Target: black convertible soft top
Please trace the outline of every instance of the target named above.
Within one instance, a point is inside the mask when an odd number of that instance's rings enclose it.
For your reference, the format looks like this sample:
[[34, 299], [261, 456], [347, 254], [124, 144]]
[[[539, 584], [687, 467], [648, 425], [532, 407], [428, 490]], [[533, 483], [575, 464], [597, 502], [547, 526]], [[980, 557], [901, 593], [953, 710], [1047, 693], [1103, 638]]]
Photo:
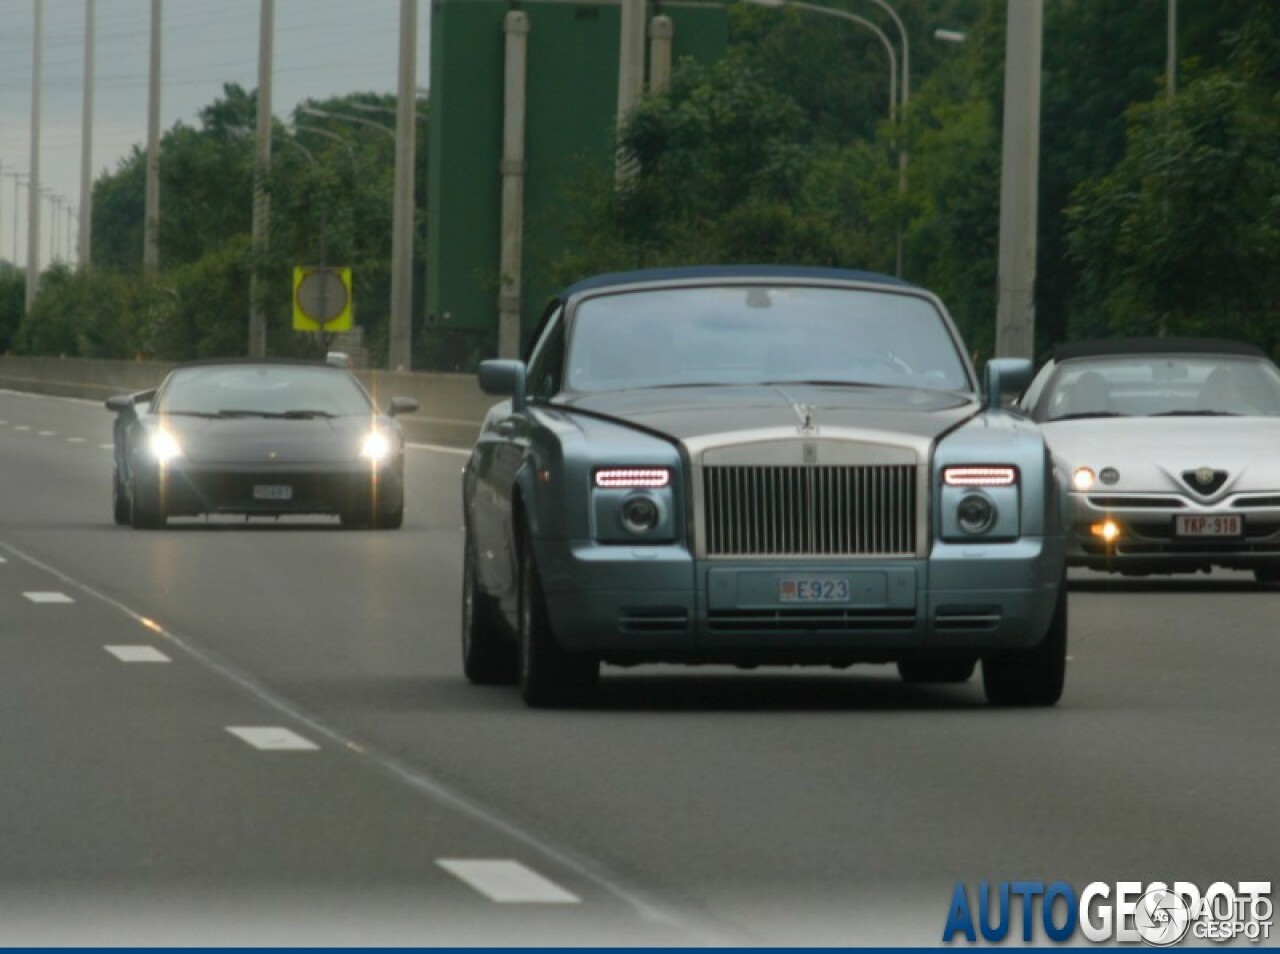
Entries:
[[772, 265], [717, 265], [656, 268], [635, 271], [608, 273], [587, 278], [568, 286], [560, 295], [563, 300], [584, 291], [613, 286], [658, 281], [755, 279], [855, 281], [902, 287], [913, 287], [900, 279], [874, 272], [847, 269]]
[[1056, 346], [1052, 353], [1052, 359], [1059, 362], [1077, 358], [1115, 355], [1206, 354], [1248, 356], [1266, 358], [1265, 352], [1253, 345], [1243, 342], [1217, 338], [1177, 337], [1131, 337], [1127, 338], [1085, 340], [1065, 343]]

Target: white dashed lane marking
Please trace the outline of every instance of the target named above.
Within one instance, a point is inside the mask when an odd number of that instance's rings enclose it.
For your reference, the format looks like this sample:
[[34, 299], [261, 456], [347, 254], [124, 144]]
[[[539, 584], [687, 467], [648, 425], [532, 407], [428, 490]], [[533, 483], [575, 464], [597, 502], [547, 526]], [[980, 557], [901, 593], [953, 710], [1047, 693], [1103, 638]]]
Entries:
[[75, 602], [73, 598], [61, 592], [46, 592], [35, 591], [23, 593], [24, 597], [34, 603], [52, 604], [57, 603], [71, 603]]
[[24, 425], [16, 425], [14, 428], [15, 431], [29, 431], [32, 429], [28, 426]]
[[318, 746], [305, 738], [286, 728], [264, 726], [266, 727], [227, 727], [227, 731], [256, 748], [262, 750], [283, 751], [287, 750], [302, 751], [318, 750]]
[[79, 437], [71, 437], [66, 439], [68, 443], [79, 444], [85, 442], [85, 438]]
[[498, 903], [555, 904], [579, 904], [581, 899], [518, 862], [510, 860], [462, 859], [438, 859], [437, 864], [491, 900]]
[[56, 436], [56, 431], [40, 431], [37, 436], [47, 437]]
[[166, 655], [153, 647], [144, 645], [116, 645], [103, 648], [122, 662], [129, 663], [168, 663], [172, 660]]

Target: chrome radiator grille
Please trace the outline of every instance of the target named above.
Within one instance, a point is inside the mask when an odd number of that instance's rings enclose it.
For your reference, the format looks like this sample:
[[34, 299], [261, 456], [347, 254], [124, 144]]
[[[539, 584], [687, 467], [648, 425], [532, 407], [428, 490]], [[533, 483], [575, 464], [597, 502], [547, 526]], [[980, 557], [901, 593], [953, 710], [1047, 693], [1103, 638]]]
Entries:
[[707, 466], [703, 471], [705, 536], [707, 556], [831, 555], [912, 555], [916, 545], [917, 498], [915, 465], [876, 465], [872, 466]]

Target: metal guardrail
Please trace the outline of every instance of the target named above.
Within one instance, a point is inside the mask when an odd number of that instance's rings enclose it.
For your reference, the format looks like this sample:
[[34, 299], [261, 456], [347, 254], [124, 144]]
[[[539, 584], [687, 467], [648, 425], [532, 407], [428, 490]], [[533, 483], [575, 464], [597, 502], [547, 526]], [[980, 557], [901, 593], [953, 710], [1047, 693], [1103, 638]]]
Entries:
[[[473, 375], [409, 373], [358, 370], [354, 372], [363, 382], [384, 409], [394, 395], [418, 399], [419, 412], [399, 417], [407, 437], [412, 442], [433, 443], [462, 448], [470, 447], [487, 410], [495, 400], [481, 391]], [[98, 359], [0, 356], [0, 388], [33, 393], [101, 400], [117, 394], [146, 390], [156, 386], [174, 365], [170, 363]]]

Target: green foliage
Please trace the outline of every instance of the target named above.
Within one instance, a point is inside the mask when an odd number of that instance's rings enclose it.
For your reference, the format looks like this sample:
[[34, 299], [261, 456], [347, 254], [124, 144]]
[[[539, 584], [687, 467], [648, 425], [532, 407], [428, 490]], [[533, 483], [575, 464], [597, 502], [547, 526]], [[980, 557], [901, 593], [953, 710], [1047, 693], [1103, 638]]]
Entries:
[[[911, 36], [912, 95], [908, 113], [888, 121], [889, 71], [884, 46], [865, 26], [806, 10], [730, 5], [730, 54], [716, 66], [678, 65], [669, 93], [644, 99], [618, 135], [625, 175], [599, 167], [599, 157], [572, 158], [554, 247], [527, 248], [526, 274], [563, 284], [594, 272], [666, 264], [741, 262], [815, 264], [893, 272], [901, 240], [905, 278], [940, 293], [975, 351], [990, 355], [994, 338], [1006, 5], [985, 0], [892, 0]], [[1069, 336], [1156, 331], [1228, 334], [1279, 348], [1280, 172], [1280, 3], [1271, 0], [1179, 5], [1179, 95], [1165, 102], [1165, 4], [1110, 0], [1046, 3], [1037, 286], [1038, 347]], [[310, 264], [350, 265], [355, 274], [355, 313], [376, 364], [385, 361], [390, 283], [393, 97], [361, 93], [310, 103], [273, 129], [270, 247], [255, 262], [250, 244], [257, 96], [231, 84], [191, 125], [177, 124], [163, 135], [161, 170], [161, 273], [148, 281], [140, 273], [146, 155], [139, 147], [96, 183], [92, 272], [46, 272], [36, 310], [22, 320], [22, 275], [0, 270], [0, 346], [34, 353], [175, 359], [244, 353], [250, 278], [257, 268], [272, 354], [316, 354], [322, 343], [290, 331], [292, 268]], [[418, 322], [414, 328], [415, 368], [464, 371], [492, 349], [494, 335]], [[425, 126], [419, 127], [415, 277], [423, 274], [426, 163]], [[841, 8], [877, 23], [900, 50], [897, 29], [872, 2], [850, 3]], [[931, 39], [936, 26], [966, 31], [959, 47]], [[415, 280], [414, 315], [422, 315], [422, 282]]]
[[0, 353], [6, 353], [13, 350], [15, 333], [21, 322], [25, 306], [25, 276], [11, 265], [4, 263], [0, 268]]
[[1280, 155], [1280, 128], [1275, 121], [1275, 102], [1255, 104], [1241, 84], [1220, 73], [1190, 84], [1172, 104], [1158, 103], [1134, 107], [1126, 156], [1110, 174], [1081, 186], [1069, 211], [1072, 250], [1082, 264], [1086, 286], [1106, 313], [1105, 330], [1111, 333], [1212, 333], [1249, 338], [1269, 348], [1278, 340], [1275, 309], [1280, 295], [1280, 180], [1275, 158]]

